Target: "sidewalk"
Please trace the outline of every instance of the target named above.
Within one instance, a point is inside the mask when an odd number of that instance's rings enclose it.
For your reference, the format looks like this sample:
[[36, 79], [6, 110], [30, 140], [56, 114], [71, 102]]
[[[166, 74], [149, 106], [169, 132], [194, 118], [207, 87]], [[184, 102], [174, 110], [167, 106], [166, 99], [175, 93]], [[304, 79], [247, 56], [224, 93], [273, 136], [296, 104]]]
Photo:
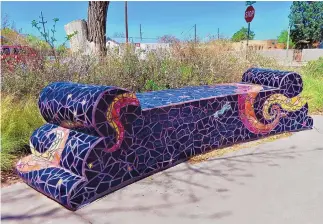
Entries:
[[196, 224], [220, 223], [225, 224], [319, 224], [323, 223], [323, 173], [323, 116], [314, 116], [314, 125], [320, 132], [315, 129], [308, 131], [297, 132], [290, 137], [281, 139], [231, 153], [197, 164], [184, 163], [130, 185], [111, 194], [75, 212], [71, 212], [39, 193], [31, 189], [24, 184], [17, 184], [9, 187], [3, 188], [1, 193], [2, 199], [1, 217], [4, 224], [12, 223], [71, 224], [77, 223], [108, 224], [112, 223], [125, 224], [149, 224], [169, 223]]

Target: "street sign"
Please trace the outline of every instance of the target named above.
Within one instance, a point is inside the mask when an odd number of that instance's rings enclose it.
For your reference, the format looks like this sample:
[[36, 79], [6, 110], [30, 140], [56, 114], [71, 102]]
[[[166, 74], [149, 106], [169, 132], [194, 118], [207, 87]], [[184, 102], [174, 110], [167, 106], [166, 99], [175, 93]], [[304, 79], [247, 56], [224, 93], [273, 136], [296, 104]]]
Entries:
[[254, 10], [253, 6], [248, 6], [245, 12], [245, 19], [247, 23], [250, 23], [253, 19], [255, 15], [255, 8]]

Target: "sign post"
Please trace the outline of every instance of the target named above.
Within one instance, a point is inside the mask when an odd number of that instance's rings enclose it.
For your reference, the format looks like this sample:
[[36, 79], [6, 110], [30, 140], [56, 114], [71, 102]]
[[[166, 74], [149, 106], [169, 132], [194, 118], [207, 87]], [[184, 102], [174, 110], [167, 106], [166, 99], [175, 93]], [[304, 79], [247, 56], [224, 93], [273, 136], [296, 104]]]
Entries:
[[255, 10], [253, 6], [251, 5], [249, 5], [245, 11], [245, 19], [248, 24], [248, 28], [247, 41], [247, 52], [248, 50], [248, 45], [250, 33], [250, 24], [253, 19], [255, 15]]
[[248, 27], [247, 38], [247, 48], [248, 50], [248, 45], [250, 34], [250, 23], [248, 23]]

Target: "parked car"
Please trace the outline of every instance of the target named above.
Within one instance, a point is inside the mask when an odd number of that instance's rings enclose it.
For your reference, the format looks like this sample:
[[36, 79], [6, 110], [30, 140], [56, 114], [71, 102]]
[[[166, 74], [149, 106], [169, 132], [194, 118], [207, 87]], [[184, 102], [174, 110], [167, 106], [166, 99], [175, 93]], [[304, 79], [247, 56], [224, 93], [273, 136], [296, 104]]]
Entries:
[[25, 46], [5, 45], [1, 45], [3, 46], [0, 46], [1, 57], [1, 61], [2, 65], [7, 66], [12, 71], [17, 65], [25, 67], [26, 66], [32, 66], [32, 68], [35, 68], [41, 66], [41, 58], [35, 49]]

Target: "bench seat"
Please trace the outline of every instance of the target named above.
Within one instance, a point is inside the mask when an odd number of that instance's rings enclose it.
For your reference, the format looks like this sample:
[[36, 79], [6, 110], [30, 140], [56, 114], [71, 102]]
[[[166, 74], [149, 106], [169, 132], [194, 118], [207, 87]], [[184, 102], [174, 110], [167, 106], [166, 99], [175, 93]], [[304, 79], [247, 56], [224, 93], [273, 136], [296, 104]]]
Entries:
[[40, 95], [39, 102], [40, 112], [47, 123], [35, 131], [30, 138], [31, 154], [17, 162], [17, 172], [27, 184], [71, 210], [76, 210], [103, 196], [142, 178], [182, 162], [193, 156], [226, 146], [278, 133], [305, 130], [313, 128], [313, 120], [308, 114], [308, 105], [301, 96], [303, 86], [301, 77], [298, 73], [265, 69], [251, 68], [245, 72], [240, 83], [221, 84], [210, 86], [198, 86], [141, 93], [133, 93], [125, 89], [111, 86], [99, 86], [65, 82], [53, 83], [44, 88]]

